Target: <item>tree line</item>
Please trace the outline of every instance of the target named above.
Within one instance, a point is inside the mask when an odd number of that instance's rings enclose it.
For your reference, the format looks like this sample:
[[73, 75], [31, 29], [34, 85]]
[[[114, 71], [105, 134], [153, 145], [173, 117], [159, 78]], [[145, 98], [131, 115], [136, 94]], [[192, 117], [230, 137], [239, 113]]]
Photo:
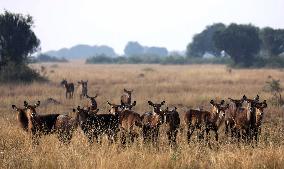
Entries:
[[192, 42], [188, 44], [186, 52], [186, 57], [201, 57], [207, 52], [212, 54], [218, 57], [222, 56], [222, 52], [230, 56], [232, 60], [232, 66], [241, 67], [284, 67], [284, 59], [281, 55], [284, 51], [284, 29], [275, 29], [268, 27], [260, 28], [251, 24], [239, 24], [233, 23], [227, 26], [222, 23], [217, 23], [212, 25], [208, 26], [200, 33], [194, 35]]
[[[260, 28], [251, 24], [238, 24], [234, 23], [227, 25], [221, 23], [217, 23], [212, 25], [207, 26], [202, 32], [197, 34], [193, 37], [192, 42], [187, 45], [186, 52], [186, 57], [179, 55], [168, 55], [168, 51], [164, 48], [143, 46], [136, 42], [130, 42], [126, 45], [125, 50], [127, 57], [110, 57], [103, 55], [98, 55], [87, 59], [86, 63], [139, 63], [180, 64], [203, 63], [222, 63], [237, 67], [284, 67], [284, 29], [275, 29], [268, 27]], [[40, 50], [40, 41], [35, 34], [33, 30], [34, 24], [32, 16], [13, 13], [5, 11], [0, 14], [0, 82], [9, 81], [25, 81], [44, 80], [37, 71], [30, 68], [27, 64], [31, 63], [30, 56]], [[47, 61], [57, 61], [54, 57], [42, 55], [38, 60]], [[204, 59], [203, 57], [207, 52], [217, 57]], [[230, 56], [228, 57], [220, 57], [222, 56]], [[65, 59], [61, 61], [67, 61]]]

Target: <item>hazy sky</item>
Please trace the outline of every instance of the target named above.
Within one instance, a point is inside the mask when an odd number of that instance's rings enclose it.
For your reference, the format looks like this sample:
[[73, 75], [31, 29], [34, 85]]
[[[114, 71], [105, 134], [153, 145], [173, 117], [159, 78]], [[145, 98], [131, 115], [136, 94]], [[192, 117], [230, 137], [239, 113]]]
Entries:
[[63, 47], [70, 47], [77, 44], [101, 45], [105, 44], [114, 48], [117, 53], [122, 54], [125, 46], [128, 41], [138, 41], [140, 44], [150, 46], [162, 46], [166, 47], [170, 50], [184, 50], [194, 34], [203, 30], [205, 26], [213, 23], [220, 22], [227, 24], [232, 22], [241, 23], [251, 23], [261, 27], [268, 26], [276, 28], [284, 28], [284, 0], [0, 0], [0, 9], [2, 13], [4, 9], [14, 12], [18, 12], [33, 15], [35, 22], [35, 26], [34, 30], [41, 41], [42, 52]]

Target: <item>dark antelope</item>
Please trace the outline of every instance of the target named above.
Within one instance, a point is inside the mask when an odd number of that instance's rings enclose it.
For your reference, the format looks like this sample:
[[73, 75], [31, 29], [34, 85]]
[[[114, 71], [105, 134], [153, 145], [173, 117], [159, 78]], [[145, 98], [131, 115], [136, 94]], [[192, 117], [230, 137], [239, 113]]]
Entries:
[[42, 115], [38, 115], [36, 111], [36, 108], [40, 105], [40, 101], [39, 101], [34, 105], [30, 105], [25, 101], [24, 103], [25, 107], [24, 109], [20, 109], [18, 108], [14, 105], [12, 105], [12, 108], [17, 110], [21, 115], [21, 119], [20, 121], [24, 129], [30, 133], [31, 133], [32, 139], [34, 144], [38, 144], [39, 143], [39, 139], [42, 135], [46, 135], [54, 133], [58, 133], [58, 139], [64, 143], [69, 143], [72, 137], [72, 134], [77, 125], [77, 118], [73, 119], [66, 115], [54, 114]]
[[69, 94], [69, 99], [73, 98], [74, 88], [74, 84], [72, 83], [68, 83], [67, 80], [63, 79], [61, 82], [61, 85], [65, 85], [64, 86], [66, 90], [66, 97], [67, 99]]
[[77, 90], [81, 100], [83, 98], [86, 97], [87, 97], [88, 89], [88, 80], [86, 81], [80, 80], [82, 81], [78, 81], [78, 86], [79, 84], [78, 89], [79, 90]]
[[[79, 115], [79, 120], [80, 126], [86, 136], [87, 136], [89, 143], [93, 143], [95, 138], [97, 142], [101, 142], [101, 137], [105, 134], [107, 135], [110, 142], [116, 141], [116, 138], [118, 130], [118, 116], [116, 113], [115, 115], [111, 114], [97, 114], [98, 110], [97, 108], [96, 112], [92, 111], [90, 111], [90, 107], [86, 108], [88, 109], [81, 108], [78, 105], [77, 110], [77, 111]], [[76, 109], [72, 110], [75, 111], [75, 110]]]
[[177, 113], [177, 108], [175, 107], [171, 110], [167, 107], [163, 114], [164, 118], [164, 122], [166, 125], [166, 133], [168, 137], [169, 144], [172, 146], [172, 145], [176, 145], [176, 139], [179, 127], [180, 127], [180, 119], [178, 111]]

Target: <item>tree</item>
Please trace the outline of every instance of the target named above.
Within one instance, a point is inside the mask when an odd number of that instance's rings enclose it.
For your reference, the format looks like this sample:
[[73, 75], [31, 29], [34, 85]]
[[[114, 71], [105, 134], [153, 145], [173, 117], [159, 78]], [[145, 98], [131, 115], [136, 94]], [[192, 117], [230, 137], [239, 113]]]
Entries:
[[260, 32], [260, 37], [262, 41], [262, 46], [263, 50], [267, 53], [269, 57], [275, 57], [284, 52], [284, 29], [277, 29], [275, 30], [269, 27], [265, 27], [267, 28], [263, 28]]
[[256, 55], [259, 52], [260, 48], [261, 41], [259, 37], [259, 29], [256, 27], [252, 25], [246, 25], [230, 24], [226, 29], [217, 31], [216, 32], [213, 37], [214, 43], [217, 49], [222, 50], [220, 51], [225, 50], [231, 57], [234, 62], [235, 65], [242, 66], [250, 66], [252, 65]]
[[32, 29], [33, 25], [33, 18], [29, 15], [25, 16], [21, 14], [17, 14], [6, 11], [0, 15], [0, 81], [3, 82], [23, 82], [21, 81], [30, 82], [37, 80], [43, 81], [47, 79], [43, 77], [36, 71], [28, 67], [28, 57], [33, 53], [39, 49], [40, 40], [36, 36]]
[[17, 14], [6, 11], [0, 15], [0, 45], [1, 51], [0, 49], [1, 62], [0, 69], [2, 68], [10, 62], [14, 63], [16, 65], [27, 64], [28, 56], [38, 50], [40, 43], [39, 39], [36, 36], [32, 29], [34, 23], [32, 18], [29, 14], [25, 16], [21, 14]]
[[137, 42], [128, 42], [124, 50], [125, 55], [128, 56], [133, 56], [142, 55], [144, 52], [144, 47]]
[[216, 31], [225, 29], [225, 25], [222, 23], [217, 23], [212, 25], [205, 27], [207, 28], [200, 33], [195, 35], [194, 36], [192, 42], [188, 44], [186, 53], [188, 57], [194, 56], [192, 57], [201, 57], [207, 52], [208, 52], [216, 56], [220, 56], [220, 53], [221, 51], [215, 47], [213, 39], [213, 35], [214, 35]]

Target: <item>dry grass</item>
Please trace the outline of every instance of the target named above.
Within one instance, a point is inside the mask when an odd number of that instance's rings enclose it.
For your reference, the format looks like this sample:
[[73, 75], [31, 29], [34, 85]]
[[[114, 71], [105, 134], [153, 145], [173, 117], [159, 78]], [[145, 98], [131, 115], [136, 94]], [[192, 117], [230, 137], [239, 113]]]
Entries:
[[[87, 100], [80, 100], [77, 94], [72, 101], [65, 99], [65, 90], [58, 85], [62, 78], [75, 82], [79, 80], [89, 79], [89, 95], [100, 94], [97, 99], [100, 112], [108, 112], [107, 100], [118, 104], [123, 88], [134, 89], [133, 98], [138, 101], [134, 110], [140, 113], [150, 110], [147, 100], [155, 102], [165, 100], [168, 106], [176, 105], [181, 116], [185, 110], [191, 107], [203, 107], [207, 109], [209, 105], [208, 101], [212, 99], [224, 99], [228, 97], [239, 98], [244, 94], [250, 97], [260, 94], [261, 99], [269, 99], [269, 94], [262, 92], [262, 88], [269, 75], [284, 81], [284, 73], [280, 70], [259, 69], [241, 70], [233, 70], [231, 74], [226, 71], [226, 67], [213, 65], [170, 66], [150, 65], [85, 65], [77, 61], [76, 63], [61, 63], [56, 66], [49, 64], [44, 64], [47, 68], [51, 82], [47, 84], [15, 85], [0, 85], [1, 96], [0, 113], [0, 168], [144, 168], [264, 168], [284, 168], [283, 109], [269, 106], [266, 111], [262, 133], [259, 145], [253, 149], [250, 145], [231, 143], [225, 138], [222, 129], [220, 142], [216, 143], [212, 140], [209, 146], [194, 142], [188, 145], [185, 140], [185, 133], [179, 133], [178, 138], [179, 147], [175, 151], [168, 146], [163, 129], [158, 149], [142, 145], [140, 140], [133, 145], [123, 149], [119, 144], [109, 146], [106, 141], [101, 145], [88, 145], [87, 141], [81, 130], [78, 128], [69, 146], [61, 145], [54, 135], [42, 138], [40, 145], [35, 148], [32, 147], [30, 137], [18, 127], [16, 120], [16, 114], [11, 108], [11, 104], [22, 105], [24, 100], [32, 102], [52, 97], [62, 102], [62, 105], [47, 107], [39, 106], [40, 113], [60, 113], [69, 112], [78, 105], [85, 105]], [[42, 65], [32, 65], [37, 68]]]

